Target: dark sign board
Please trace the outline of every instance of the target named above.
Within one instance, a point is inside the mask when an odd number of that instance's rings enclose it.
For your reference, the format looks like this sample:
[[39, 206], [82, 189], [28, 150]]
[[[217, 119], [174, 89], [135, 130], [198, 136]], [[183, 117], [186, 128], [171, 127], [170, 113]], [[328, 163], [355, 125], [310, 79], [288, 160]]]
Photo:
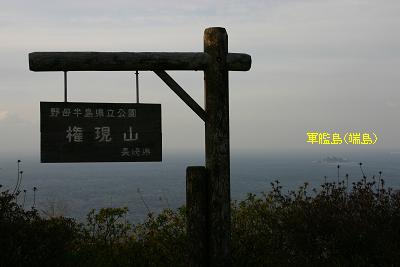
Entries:
[[77, 162], [141, 162], [162, 161], [161, 111], [161, 104], [96, 103], [70, 102], [40, 102], [41, 122], [41, 162], [46, 163]]

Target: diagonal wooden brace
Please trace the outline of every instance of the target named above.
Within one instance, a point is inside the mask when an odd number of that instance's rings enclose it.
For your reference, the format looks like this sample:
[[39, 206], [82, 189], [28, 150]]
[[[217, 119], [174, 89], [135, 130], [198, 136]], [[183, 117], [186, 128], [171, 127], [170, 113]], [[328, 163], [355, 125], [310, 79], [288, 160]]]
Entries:
[[205, 121], [206, 117], [206, 114], [203, 108], [188, 94], [187, 93], [169, 74], [162, 70], [157, 70], [153, 72], [155, 72], [182, 100], [204, 121]]

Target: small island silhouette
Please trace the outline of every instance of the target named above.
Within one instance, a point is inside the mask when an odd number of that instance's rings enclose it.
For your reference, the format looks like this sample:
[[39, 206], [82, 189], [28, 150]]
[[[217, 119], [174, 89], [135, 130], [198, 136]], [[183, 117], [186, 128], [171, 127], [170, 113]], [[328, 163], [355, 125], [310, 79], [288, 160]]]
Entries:
[[326, 157], [321, 160], [317, 161], [318, 163], [323, 164], [332, 164], [345, 163], [349, 163], [350, 161], [346, 158], [337, 157], [333, 156], [329, 156], [327, 157]]

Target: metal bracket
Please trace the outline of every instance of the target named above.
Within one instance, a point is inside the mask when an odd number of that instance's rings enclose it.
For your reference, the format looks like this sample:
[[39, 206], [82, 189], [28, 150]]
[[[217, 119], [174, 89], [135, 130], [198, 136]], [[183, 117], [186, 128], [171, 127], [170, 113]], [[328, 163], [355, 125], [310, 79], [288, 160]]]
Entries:
[[136, 77], [136, 103], [139, 103], [139, 73], [137, 69], [135, 73]]
[[64, 102], [68, 102], [67, 99], [67, 71], [64, 71]]

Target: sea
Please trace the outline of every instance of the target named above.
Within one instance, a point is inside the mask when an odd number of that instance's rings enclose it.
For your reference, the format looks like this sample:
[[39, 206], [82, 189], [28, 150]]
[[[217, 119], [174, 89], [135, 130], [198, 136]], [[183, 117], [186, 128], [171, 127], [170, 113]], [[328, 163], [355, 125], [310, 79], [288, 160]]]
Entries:
[[[43, 164], [38, 157], [28, 156], [19, 158], [7, 156], [0, 156], [0, 191], [14, 191], [17, 181], [17, 161], [20, 160], [20, 171], [23, 171], [17, 202], [27, 210], [35, 206], [43, 216], [63, 215], [84, 222], [88, 213], [93, 209], [98, 210], [104, 207], [127, 207], [129, 210], [127, 218], [133, 223], [143, 222], [149, 212], [156, 214], [166, 208], [175, 209], [185, 204], [185, 176], [187, 166], [204, 166], [204, 154], [199, 152], [163, 152], [163, 162], [141, 163], [115, 163]], [[231, 200], [243, 201], [249, 193], [259, 194], [271, 190], [271, 183], [277, 180], [286, 192], [308, 183], [310, 188], [319, 188], [325, 182], [343, 181], [346, 174], [349, 174], [349, 183], [360, 181], [364, 174], [370, 182], [381, 173], [381, 177], [385, 182], [385, 186], [400, 190], [400, 152], [392, 151], [380, 151], [372, 153], [352, 152], [330, 154], [319, 152], [256, 152], [239, 152], [231, 153]]]

